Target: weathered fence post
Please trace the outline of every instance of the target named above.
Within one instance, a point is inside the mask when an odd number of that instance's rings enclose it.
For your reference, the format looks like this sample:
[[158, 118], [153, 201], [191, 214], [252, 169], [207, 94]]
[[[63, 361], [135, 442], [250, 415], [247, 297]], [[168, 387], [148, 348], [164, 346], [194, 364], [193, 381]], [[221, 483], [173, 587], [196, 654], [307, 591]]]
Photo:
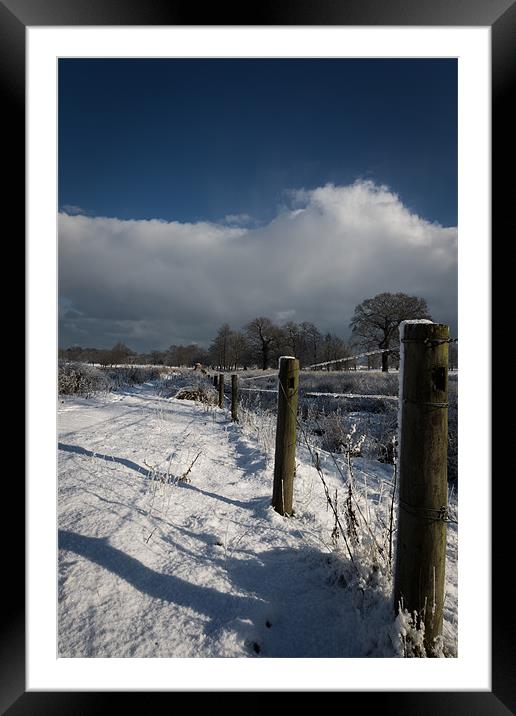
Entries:
[[292, 515], [293, 491], [293, 483], [295, 468], [296, 429], [298, 397], [299, 361], [292, 357], [282, 356], [279, 362], [279, 380], [275, 455], [272, 506], [280, 515]]
[[224, 405], [224, 375], [220, 372], [218, 379], [218, 407], [223, 409]]
[[388, 372], [389, 370], [389, 351], [385, 350], [387, 351], [382, 352], [381, 355], [382, 372]]
[[238, 378], [236, 374], [232, 374], [231, 379], [231, 416], [233, 421], [238, 421], [237, 410], [238, 382], [237, 384]]
[[429, 322], [408, 322], [401, 325], [400, 405], [399, 486], [399, 511], [394, 590], [394, 605], [396, 614], [401, 604], [412, 615], [417, 611], [416, 622], [419, 627], [424, 622], [424, 643], [427, 656], [435, 656], [442, 631], [446, 546], [447, 492], [448, 393], [448, 326]]

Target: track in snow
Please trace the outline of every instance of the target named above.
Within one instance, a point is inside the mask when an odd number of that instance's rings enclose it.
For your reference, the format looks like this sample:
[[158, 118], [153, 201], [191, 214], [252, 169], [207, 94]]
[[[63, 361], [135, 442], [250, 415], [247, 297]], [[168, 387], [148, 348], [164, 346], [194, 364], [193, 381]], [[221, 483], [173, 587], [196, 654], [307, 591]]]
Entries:
[[[300, 459], [296, 477], [296, 517], [283, 519], [271, 509], [272, 465], [254, 441], [228, 420], [227, 412], [156, 395], [150, 385], [124, 392], [103, 395], [90, 399], [66, 398], [59, 407], [59, 655], [82, 657], [307, 657], [398, 656], [391, 640], [393, 618], [387, 578], [379, 578], [366, 592], [346, 586], [349, 564], [332, 550], [330, 538], [333, 522], [314, 468]], [[376, 477], [369, 476], [369, 498], [375, 500], [390, 480], [389, 468], [375, 463]], [[186, 482], [177, 482], [198, 455]], [[333, 476], [332, 486], [343, 487], [339, 476]]]

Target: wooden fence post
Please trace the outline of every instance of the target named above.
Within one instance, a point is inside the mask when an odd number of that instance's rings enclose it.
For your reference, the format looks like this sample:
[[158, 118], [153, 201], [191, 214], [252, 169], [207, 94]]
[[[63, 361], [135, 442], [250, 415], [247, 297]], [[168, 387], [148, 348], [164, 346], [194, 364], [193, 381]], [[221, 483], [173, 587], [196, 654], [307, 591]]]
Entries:
[[224, 405], [224, 376], [221, 372], [219, 375], [218, 382], [218, 407], [223, 409]]
[[238, 420], [237, 412], [238, 382], [238, 378], [236, 374], [232, 374], [231, 379], [231, 415], [233, 422]]
[[449, 327], [441, 324], [409, 322], [402, 324], [400, 349], [403, 369], [400, 378], [399, 512], [394, 589], [394, 607], [397, 614], [401, 604], [411, 615], [417, 611], [416, 624], [424, 623], [424, 643], [427, 656], [436, 656], [442, 631], [446, 550], [447, 488], [448, 393], [448, 349]]
[[385, 351], [381, 353], [381, 356], [382, 372], [388, 372], [389, 370], [389, 351]]
[[293, 491], [293, 484], [295, 469], [296, 430], [298, 398], [299, 361], [292, 357], [282, 356], [279, 362], [279, 380], [275, 455], [272, 506], [280, 515], [292, 515]]

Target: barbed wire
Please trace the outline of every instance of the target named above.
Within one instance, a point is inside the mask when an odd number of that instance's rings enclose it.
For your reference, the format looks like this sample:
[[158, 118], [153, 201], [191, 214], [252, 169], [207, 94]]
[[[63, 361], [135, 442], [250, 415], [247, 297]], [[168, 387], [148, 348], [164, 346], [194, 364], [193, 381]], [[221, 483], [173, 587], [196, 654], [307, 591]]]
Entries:
[[397, 400], [399, 399], [397, 395], [368, 394], [339, 393], [309, 391], [304, 393], [302, 397], [321, 397], [348, 398], [376, 399], [391, 400]]
[[[279, 385], [285, 397], [287, 406], [293, 417], [299, 430], [303, 437], [305, 444], [312, 459], [312, 462], [318, 473], [324, 488], [326, 499], [334, 514], [337, 523], [341, 531], [350, 559], [358, 574], [360, 575], [359, 571], [356, 565], [349, 545], [336, 508], [333, 503], [321, 468], [318, 454], [309, 441], [305, 430], [298, 417], [294, 412], [288, 400], [284, 387], [280, 380]], [[352, 489], [351, 494], [352, 498], [373, 541], [378, 551], [379, 555], [385, 558], [385, 554], [384, 550], [378, 543], [365, 516], [364, 515]], [[346, 479], [332, 451], [324, 451], [329, 453], [344, 484]], [[350, 455], [348, 452], [348, 470], [352, 470], [349, 463]], [[320, 427], [317, 419], [316, 424]]]
[[324, 362], [314, 364], [304, 367], [304, 370], [312, 369], [318, 367], [322, 367], [327, 365], [354, 360], [360, 358], [383, 353], [387, 352], [391, 352], [395, 349], [387, 348], [389, 349], [380, 349], [342, 358]]
[[[287, 406], [293, 417], [311, 458], [312, 462], [321, 481], [327, 502], [333, 513], [343, 539], [351, 562], [356, 572], [360, 577], [360, 572], [354, 558], [353, 551], [347, 538], [345, 529], [342, 524], [336, 505], [333, 501], [320, 464], [318, 449], [310, 443], [305, 429], [288, 401], [286, 391], [279, 378], [279, 373], [275, 371], [264, 375], [241, 378], [242, 381], [254, 380], [275, 377], [286, 400]], [[452, 522], [457, 524], [457, 520], [451, 518], [448, 508], [444, 506], [438, 509], [430, 508], [416, 508], [403, 501], [399, 497], [398, 502], [400, 508], [428, 521], [435, 521]], [[364, 514], [353, 490], [351, 490], [350, 495], [357, 508], [365, 526], [370, 535], [379, 555], [390, 565], [392, 557], [391, 552], [392, 545], [390, 545], [388, 557], [384, 547], [380, 546]], [[327, 451], [321, 451], [329, 454], [336, 468], [344, 483], [346, 482], [346, 478], [335, 456], [331, 450]], [[358, 357], [386, 352], [388, 349], [377, 350], [339, 360], [350, 360]], [[349, 478], [352, 485], [351, 472], [351, 454], [347, 454]], [[243, 388], [242, 390], [250, 391], [261, 389]], [[457, 339], [450, 339], [442, 342], [456, 342]], [[318, 419], [315, 423], [320, 427]], [[225, 394], [223, 399], [228, 400]], [[392, 541], [392, 530], [390, 533]], [[325, 362], [326, 365], [332, 362]]]
[[276, 394], [276, 392], [277, 392], [275, 388], [273, 389], [249, 388], [240, 388], [241, 392], [259, 392], [272, 393]]
[[436, 345], [445, 344], [456, 343], [458, 342], [458, 338], [449, 338], [447, 339], [425, 339], [424, 343], [428, 345]]
[[404, 511], [416, 517], [429, 521], [437, 521], [450, 522], [458, 524], [458, 521], [450, 517], [449, 507], [444, 505], [439, 508], [421, 507], [413, 506], [399, 498], [399, 505]]
[[[294, 412], [288, 400], [284, 387], [279, 380], [280, 388], [286, 400], [286, 404], [295, 420], [297, 426], [302, 436], [312, 460], [312, 462], [318, 473], [322, 483], [327, 501], [333, 511], [335, 518], [345, 542], [348, 553], [353, 564], [358, 574], [360, 573], [354, 561], [352, 553], [335, 506], [334, 506], [321, 468], [317, 450], [311, 445], [305, 430], [298, 417]], [[367, 520], [353, 491], [352, 490], [351, 496], [376, 547], [380, 556], [387, 560], [384, 548], [380, 546]], [[440, 521], [458, 523], [457, 520], [452, 519], [449, 515], [448, 507], [442, 507], [438, 509], [428, 508], [419, 508], [422, 510], [433, 511], [436, 516], [428, 515], [421, 518], [433, 521]], [[338, 472], [344, 483], [346, 482], [346, 478], [333, 452], [334, 451], [323, 451], [329, 454]], [[399, 505], [408, 512], [411, 506], [404, 502], [399, 497]], [[348, 471], [351, 471], [351, 454], [348, 452], [346, 456], [348, 461]], [[315, 419], [316, 424], [320, 428], [319, 420]], [[391, 560], [391, 556], [389, 553], [388, 564]]]
[[[399, 350], [398, 348], [387, 348], [385, 349], [379, 349], [337, 359], [329, 361], [321, 362], [305, 366], [300, 370], [310, 370], [314, 368], [327, 366], [343, 362], [349, 362], [361, 358], [391, 352], [395, 352]], [[457, 343], [459, 338], [450, 338], [448, 339], [425, 339], [422, 343], [429, 345], [436, 345], [448, 343]], [[251, 380], [259, 380], [279, 375], [276, 371], [262, 375], [239, 378], [240, 382]], [[402, 337], [401, 342], [421, 342], [414, 339], [403, 339]]]
[[269, 373], [256, 376], [245, 377], [243, 378], [239, 378], [239, 381], [242, 382], [250, 380], [259, 380], [267, 378], [276, 377], [277, 379], [278, 375], [278, 371], [274, 371]]
[[400, 341], [402, 343], [416, 343], [424, 345], [436, 345], [445, 344], [458, 343], [458, 338], [438, 339], [433, 339], [427, 338], [423, 340], [420, 340], [416, 338], [401, 338]]

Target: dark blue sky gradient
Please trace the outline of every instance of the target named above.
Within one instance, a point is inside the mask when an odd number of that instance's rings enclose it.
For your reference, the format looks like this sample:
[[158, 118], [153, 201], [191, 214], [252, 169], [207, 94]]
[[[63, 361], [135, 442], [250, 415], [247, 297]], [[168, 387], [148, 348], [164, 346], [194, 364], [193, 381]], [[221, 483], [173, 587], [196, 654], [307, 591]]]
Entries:
[[389, 185], [407, 207], [427, 219], [449, 227], [457, 224], [457, 63], [455, 59], [348, 60], [237, 60], [127, 60], [63, 59], [59, 61], [59, 206], [75, 205], [92, 214], [127, 219], [155, 218], [181, 221], [220, 220], [227, 214], [248, 213], [261, 223], [270, 220], [287, 200], [285, 189], [318, 187], [327, 183], [348, 184], [360, 177]]

